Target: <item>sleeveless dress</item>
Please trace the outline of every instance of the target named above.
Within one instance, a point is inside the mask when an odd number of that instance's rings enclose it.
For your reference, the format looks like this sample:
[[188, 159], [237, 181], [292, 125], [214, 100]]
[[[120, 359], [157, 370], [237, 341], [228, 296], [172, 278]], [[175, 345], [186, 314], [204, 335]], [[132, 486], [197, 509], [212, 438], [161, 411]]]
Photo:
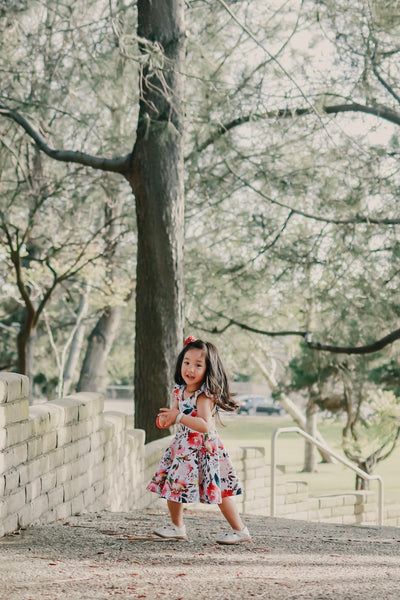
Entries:
[[[195, 503], [220, 504], [224, 497], [242, 494], [240, 484], [229, 456], [224, 447], [215, 427], [215, 421], [216, 407], [212, 412], [214, 420], [213, 428], [207, 433], [197, 432], [180, 423], [177, 433], [171, 443], [165, 451], [157, 470], [147, 487], [149, 491], [159, 494], [161, 498], [182, 503]], [[206, 391], [204, 385], [185, 401], [182, 396], [186, 386], [174, 386], [174, 398], [179, 400], [179, 411], [186, 415], [197, 416], [197, 399], [200, 394]]]

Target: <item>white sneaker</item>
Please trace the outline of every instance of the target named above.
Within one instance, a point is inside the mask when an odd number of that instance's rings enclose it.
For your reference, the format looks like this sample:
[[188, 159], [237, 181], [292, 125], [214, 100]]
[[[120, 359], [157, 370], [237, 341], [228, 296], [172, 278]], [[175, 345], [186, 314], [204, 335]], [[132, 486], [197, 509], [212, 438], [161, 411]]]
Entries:
[[242, 542], [251, 541], [251, 537], [248, 528], [244, 527], [241, 531], [236, 530], [232, 530], [224, 534], [216, 540], [217, 543], [222, 544], [229, 545], [236, 544]]
[[160, 537], [167, 539], [186, 539], [186, 529], [185, 525], [179, 528], [175, 524], [171, 523], [170, 525], [162, 526], [156, 529], [153, 533]]

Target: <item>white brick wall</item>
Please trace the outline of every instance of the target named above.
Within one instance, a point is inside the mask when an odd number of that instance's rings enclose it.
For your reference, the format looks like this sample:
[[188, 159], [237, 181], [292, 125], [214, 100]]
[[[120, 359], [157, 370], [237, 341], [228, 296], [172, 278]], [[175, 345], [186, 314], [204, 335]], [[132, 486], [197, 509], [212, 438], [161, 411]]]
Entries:
[[[154, 472], [170, 437], [145, 445], [144, 431], [134, 429], [133, 418], [118, 412], [103, 413], [103, 399], [101, 395], [85, 393], [73, 395], [63, 399], [28, 407], [28, 378], [12, 373], [0, 373], [0, 537], [23, 525], [66, 518], [78, 512], [107, 510], [124, 511], [164, 504], [156, 495], [146, 491], [145, 487]], [[376, 500], [373, 494], [362, 492], [322, 498], [309, 498], [307, 486], [302, 482], [286, 482], [282, 473], [277, 473], [277, 516], [353, 523], [376, 522]], [[246, 493], [237, 499], [240, 511], [269, 516], [270, 496], [270, 471], [266, 461], [264, 448], [239, 448], [230, 449], [230, 454]], [[400, 524], [400, 506], [386, 513], [390, 524]]]

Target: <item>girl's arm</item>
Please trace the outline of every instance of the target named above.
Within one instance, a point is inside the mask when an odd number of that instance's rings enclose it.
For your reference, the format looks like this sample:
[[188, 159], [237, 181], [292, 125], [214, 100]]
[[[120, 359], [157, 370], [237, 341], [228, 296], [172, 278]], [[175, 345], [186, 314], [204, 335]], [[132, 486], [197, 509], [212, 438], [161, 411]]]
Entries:
[[[201, 394], [197, 400], [197, 416], [192, 416], [184, 414], [179, 422], [195, 431], [202, 433], [207, 433], [211, 428], [213, 424], [212, 411], [214, 404], [213, 400], [204, 394]], [[176, 418], [179, 413], [178, 407], [174, 405], [171, 409], [165, 408], [160, 408], [160, 415], [166, 415], [170, 426], [175, 423]]]

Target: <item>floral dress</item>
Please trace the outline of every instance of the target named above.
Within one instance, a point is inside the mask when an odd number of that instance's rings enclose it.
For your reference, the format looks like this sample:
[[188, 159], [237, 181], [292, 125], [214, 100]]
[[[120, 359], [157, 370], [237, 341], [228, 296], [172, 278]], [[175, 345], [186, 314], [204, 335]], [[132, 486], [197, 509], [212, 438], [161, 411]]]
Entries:
[[[214, 407], [212, 414], [214, 418], [214, 425], [208, 433], [197, 432], [182, 424], [173, 440], [166, 450], [160, 462], [157, 470], [147, 487], [149, 491], [157, 493], [164, 499], [184, 503], [195, 503], [220, 504], [223, 497], [238, 495], [243, 492], [230, 459], [220, 439], [215, 427], [215, 418], [216, 408]], [[184, 401], [183, 394], [186, 385], [174, 387], [174, 398], [179, 400], [179, 411], [186, 415], [197, 416], [197, 398], [205, 389], [204, 385], [189, 398]]]

